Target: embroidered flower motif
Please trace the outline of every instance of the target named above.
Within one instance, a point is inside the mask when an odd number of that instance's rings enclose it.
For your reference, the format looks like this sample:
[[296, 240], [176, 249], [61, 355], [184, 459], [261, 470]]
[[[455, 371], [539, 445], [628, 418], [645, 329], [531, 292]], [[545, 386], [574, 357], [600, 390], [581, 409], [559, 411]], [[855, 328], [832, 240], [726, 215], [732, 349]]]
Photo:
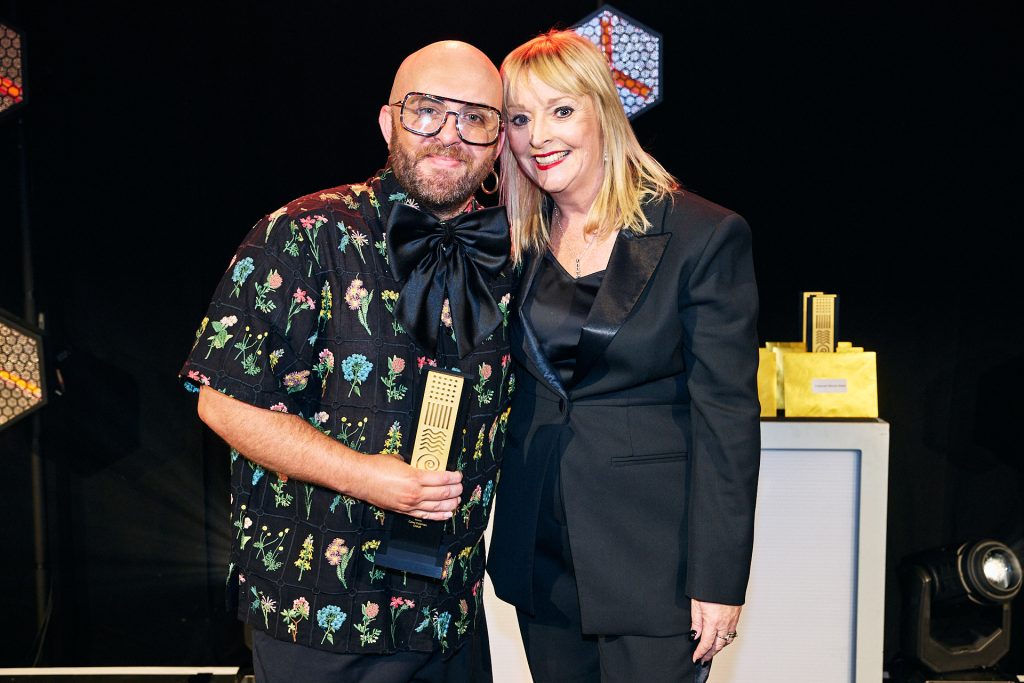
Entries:
[[310, 606], [305, 597], [299, 597], [293, 601], [293, 605], [290, 609], [281, 611], [282, 619], [287, 626], [288, 633], [293, 636], [293, 642], [297, 642], [297, 634], [299, 623], [304, 619], [308, 619], [310, 612]]
[[292, 257], [297, 257], [299, 254], [298, 243], [306, 240], [302, 235], [299, 227], [293, 219], [289, 224], [290, 236], [281, 250]]
[[473, 491], [469, 500], [461, 507], [461, 513], [467, 529], [469, 528], [472, 508], [480, 504], [482, 495], [482, 489], [480, 485], [477, 485]]
[[375, 561], [375, 554], [380, 545], [380, 540], [374, 539], [364, 542], [361, 548], [363, 555], [372, 565], [369, 571], [369, 576], [371, 583], [384, 577], [385, 571], [376, 568]]
[[259, 609], [263, 614], [265, 622], [265, 627], [269, 630], [269, 624], [268, 615], [276, 611], [276, 601], [266, 595], [261, 591], [257, 591], [256, 587], [250, 587], [250, 592], [254, 599], [248, 608], [251, 610]]
[[396, 336], [405, 331], [402, 325], [400, 324], [395, 316], [395, 307], [401, 293], [391, 290], [383, 290], [381, 297], [386, 309], [392, 314], [392, 324], [393, 331]]
[[270, 363], [271, 369], [274, 369], [284, 354], [284, 348], [281, 349], [277, 349], [271, 352], [268, 357]]
[[451, 337], [454, 342], [456, 338], [454, 330], [449, 299], [445, 298], [443, 302], [441, 314], [441, 323], [451, 331]]
[[366, 438], [363, 432], [368, 422], [368, 418], [364, 418], [354, 424], [349, 421], [347, 417], [342, 416], [336, 437], [340, 442], [356, 451], [362, 452], [362, 444]]
[[272, 411], [285, 413], [289, 413], [287, 407], [283, 402], [280, 402], [270, 407], [271, 412]]
[[468, 628], [468, 614], [469, 610], [467, 601], [464, 599], [460, 599], [459, 603], [460, 617], [456, 622], [457, 634], [461, 636], [465, 633]]
[[[365, 264], [365, 257], [363, 253], [363, 247], [367, 245], [369, 241], [364, 234], [347, 226], [342, 222], [338, 221], [337, 226], [340, 232], [338, 250], [344, 254], [351, 243], [356, 249], [361, 261]], [[358, 204], [352, 203], [356, 205], [349, 208], [357, 208]]]
[[329, 565], [336, 568], [336, 574], [343, 587], [347, 589], [346, 569], [354, 553], [354, 548], [346, 547], [345, 541], [340, 538], [335, 538], [328, 546], [324, 553]]
[[298, 581], [302, 581], [302, 575], [304, 571], [311, 569], [311, 561], [314, 553], [313, 544], [313, 535], [309, 534], [303, 542], [299, 554], [298, 558], [293, 564], [299, 568]]
[[437, 616], [433, 623], [434, 623], [434, 630], [435, 638], [438, 640], [442, 647], [442, 651], [446, 650], [448, 646], [446, 638], [451, 618], [451, 614], [447, 612], [443, 612]]
[[480, 427], [474, 449], [473, 458], [474, 461], [479, 461], [482, 457], [485, 433], [485, 425], [482, 424]]
[[208, 386], [210, 385], [209, 377], [204, 374], [198, 372], [194, 370], [190, 370], [187, 374], [188, 377], [198, 382], [203, 385]]
[[193, 342], [192, 351], [197, 346], [209, 322], [209, 317], [204, 317], [198, 329], [196, 330], [194, 344]]
[[448, 585], [452, 574], [451, 569], [455, 560], [451, 552], [448, 552], [442, 568], [442, 573], [441, 577], [443, 589], [447, 592], [449, 592]]
[[463, 578], [464, 583], [467, 580], [472, 568], [473, 559], [480, 547], [479, 540], [475, 545], [466, 547], [459, 553], [458, 558], [459, 563], [462, 570]]
[[237, 316], [224, 316], [220, 321], [213, 321], [210, 323], [213, 328], [215, 334], [208, 337], [210, 341], [210, 346], [205, 358], [209, 358], [210, 354], [213, 349], [222, 349], [233, 335], [227, 333], [229, 328], [238, 322]]
[[344, 379], [349, 382], [351, 386], [348, 397], [354, 390], [357, 396], [361, 396], [361, 392], [359, 388], [360, 384], [367, 379], [374, 365], [362, 354], [353, 354], [342, 361], [342, 370]]
[[406, 365], [405, 360], [397, 356], [392, 356], [388, 361], [388, 372], [386, 376], [381, 376], [380, 380], [386, 387], [386, 397], [388, 402], [402, 399], [405, 395], [408, 388], [404, 384], [398, 383], [399, 376], [404, 370]]
[[290, 507], [295, 497], [286, 491], [286, 486], [287, 478], [279, 474], [277, 480], [271, 483], [270, 487], [275, 493], [275, 507]]
[[329, 604], [317, 611], [317, 621], [319, 626], [325, 632], [321, 644], [326, 641], [333, 644], [334, 640], [333, 636], [342, 626], [348, 615], [337, 606]]
[[256, 291], [256, 298], [254, 304], [254, 308], [264, 313], [269, 313], [276, 309], [276, 303], [272, 300], [268, 298], [270, 294], [278, 289], [283, 283], [283, 279], [277, 270], [271, 269], [263, 283], [255, 282], [254, 287]]
[[[309, 250], [315, 261], [318, 266], [320, 265], [318, 234], [320, 227], [327, 222], [326, 216], [318, 215], [300, 217], [299, 221], [308, 238]], [[312, 276], [312, 271], [313, 261], [308, 262], [307, 276]]]
[[431, 358], [421, 356], [417, 358], [417, 363], [419, 371], [421, 372], [425, 366], [433, 367], [437, 367], [437, 361]]
[[498, 308], [502, 315], [502, 338], [504, 339], [505, 335], [505, 331], [509, 323], [509, 319], [511, 296], [510, 292], [502, 296], [498, 303]]
[[402, 442], [401, 424], [397, 420], [389, 427], [384, 446], [381, 451], [382, 454], [400, 454]]
[[327, 376], [334, 371], [335, 363], [335, 358], [333, 353], [328, 349], [323, 349], [320, 353], [318, 357], [319, 362], [312, 368], [321, 380], [322, 392], [322, 397], [325, 395], [327, 383]]
[[330, 284], [329, 282], [325, 282], [321, 290], [321, 301], [320, 310], [317, 319], [317, 325], [308, 340], [310, 345], [315, 345], [321, 331], [326, 328], [328, 321], [332, 318], [333, 296]]
[[267, 526], [263, 525], [261, 528], [260, 538], [252, 544], [257, 550], [255, 557], [262, 560], [267, 571], [272, 572], [276, 571], [284, 565], [277, 559], [279, 555], [284, 549], [283, 542], [285, 537], [289, 532], [291, 528], [285, 528], [284, 530], [277, 533], [276, 537], [269, 531]]
[[373, 291], [368, 292], [363, 286], [362, 281], [357, 278], [352, 280], [345, 293], [345, 300], [350, 310], [356, 311], [358, 319], [361, 324], [367, 332], [372, 336], [367, 320], [368, 307], [373, 295]]
[[289, 372], [282, 380], [282, 384], [286, 387], [288, 393], [293, 393], [304, 390], [308, 383], [308, 379], [310, 374], [309, 370]]
[[491, 389], [486, 389], [486, 385], [492, 374], [492, 369], [490, 365], [486, 363], [481, 363], [478, 367], [479, 380], [473, 387], [477, 394], [478, 404], [481, 406], [491, 403], [495, 392]]
[[285, 334], [289, 333], [293, 317], [300, 312], [306, 310], [314, 310], [316, 305], [313, 299], [307, 295], [305, 291], [298, 287], [293, 294], [291, 300], [287, 320]]
[[368, 601], [361, 606], [363, 617], [361, 624], [353, 624], [353, 628], [360, 633], [360, 644], [363, 646], [376, 643], [382, 631], [378, 628], [370, 629], [370, 624], [379, 615], [379, 604], [371, 601]]
[[233, 346], [238, 352], [234, 358], [236, 360], [240, 360], [242, 368], [246, 375], [257, 375], [262, 371], [262, 367], [257, 363], [258, 359], [262, 354], [262, 346], [268, 334], [265, 332], [258, 334], [253, 338], [250, 330], [250, 326], [246, 326], [243, 337]]
[[235, 263], [231, 278], [234, 285], [231, 295], [236, 297], [239, 296], [242, 287], [245, 281], [254, 270], [254, 260], [250, 257], [246, 257]]

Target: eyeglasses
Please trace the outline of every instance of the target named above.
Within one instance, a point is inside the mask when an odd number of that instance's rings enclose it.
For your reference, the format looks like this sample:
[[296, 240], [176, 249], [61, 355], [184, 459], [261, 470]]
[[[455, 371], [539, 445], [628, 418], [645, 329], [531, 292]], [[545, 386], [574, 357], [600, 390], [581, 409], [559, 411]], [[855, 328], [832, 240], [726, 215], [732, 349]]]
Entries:
[[[401, 102], [390, 103], [391, 106], [401, 106], [400, 119], [404, 129], [414, 134], [427, 137], [437, 135], [444, 126], [450, 113], [456, 116], [456, 130], [461, 140], [467, 144], [488, 146], [496, 142], [503, 125], [500, 110], [486, 105], [417, 92], [408, 92]], [[461, 106], [455, 110], [445, 103], [453, 103]]]

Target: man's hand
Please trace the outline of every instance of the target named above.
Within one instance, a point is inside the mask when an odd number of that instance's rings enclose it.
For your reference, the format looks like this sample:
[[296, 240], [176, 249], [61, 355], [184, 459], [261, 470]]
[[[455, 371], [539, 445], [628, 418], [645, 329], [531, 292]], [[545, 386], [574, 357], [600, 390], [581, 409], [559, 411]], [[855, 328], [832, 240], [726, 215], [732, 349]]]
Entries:
[[693, 656], [693, 662], [707, 663], [727, 645], [731, 643], [732, 637], [728, 634], [735, 634], [742, 606], [707, 602], [691, 599], [691, 629], [696, 632], [700, 639]]
[[384, 509], [394, 511], [418, 518], [432, 520], [445, 520], [450, 518], [459, 505], [462, 491], [462, 473], [447, 471], [432, 472], [413, 468], [395, 454], [362, 456], [365, 473], [348, 494]]

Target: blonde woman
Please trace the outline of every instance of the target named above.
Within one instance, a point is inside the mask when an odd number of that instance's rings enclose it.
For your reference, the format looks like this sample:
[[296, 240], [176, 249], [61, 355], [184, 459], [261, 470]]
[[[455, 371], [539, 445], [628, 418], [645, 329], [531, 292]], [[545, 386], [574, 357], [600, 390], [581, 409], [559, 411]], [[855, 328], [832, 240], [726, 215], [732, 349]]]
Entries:
[[712, 658], [734, 640], [748, 579], [760, 448], [756, 332], [757, 296], [748, 226], [741, 216], [685, 190], [640, 146], [627, 120], [604, 58], [590, 42], [571, 31], [549, 31], [512, 51], [502, 65], [507, 143], [501, 157], [503, 198], [512, 226], [515, 259], [522, 268], [518, 316], [512, 328], [512, 354], [519, 365], [488, 565], [497, 595], [516, 606], [529, 665], [535, 682], [706, 680]]

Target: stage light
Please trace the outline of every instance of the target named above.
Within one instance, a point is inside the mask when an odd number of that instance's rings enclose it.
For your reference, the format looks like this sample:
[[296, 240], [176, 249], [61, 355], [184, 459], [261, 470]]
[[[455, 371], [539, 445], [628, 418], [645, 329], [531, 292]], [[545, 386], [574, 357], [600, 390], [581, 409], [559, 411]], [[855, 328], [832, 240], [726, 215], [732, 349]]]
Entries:
[[609, 5], [604, 5], [572, 27], [575, 31], [595, 43], [604, 53], [628, 118], [632, 119], [662, 101], [662, 50], [663, 42], [662, 35]]
[[46, 404], [46, 397], [42, 355], [42, 340], [39, 334], [31, 331], [14, 320], [10, 315], [0, 312], [0, 429], [7, 427], [15, 421]]
[[[907, 558], [901, 565], [905, 599], [903, 638], [903, 653], [936, 674], [966, 673], [985, 670], [991, 675], [999, 661], [1009, 653], [1010, 637], [1011, 601], [1020, 593], [1023, 579], [1020, 560], [1010, 547], [996, 540], [984, 539], [926, 551]], [[1011, 678], [986, 678], [977, 680], [1015, 680]], [[953, 680], [946, 676], [934, 680]]]
[[0, 116], [16, 108], [24, 102], [25, 94], [22, 55], [23, 40], [20, 33], [10, 25], [0, 22]]

